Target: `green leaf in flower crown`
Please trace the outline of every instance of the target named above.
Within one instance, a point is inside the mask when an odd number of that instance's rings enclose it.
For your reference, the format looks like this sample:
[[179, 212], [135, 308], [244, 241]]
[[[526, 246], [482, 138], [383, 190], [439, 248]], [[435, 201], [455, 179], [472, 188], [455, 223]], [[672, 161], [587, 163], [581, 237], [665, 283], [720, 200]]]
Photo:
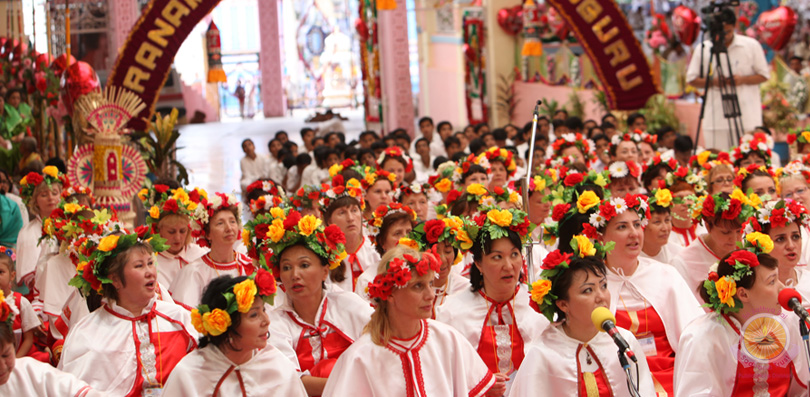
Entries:
[[490, 239], [493, 240], [493, 241], [507, 236], [507, 233], [502, 229], [501, 228], [494, 225], [492, 225], [488, 227], [488, 231], [490, 235]]
[[198, 308], [198, 311], [202, 313], [209, 312], [210, 312], [210, 308], [208, 305], [204, 304], [200, 304], [197, 308]]
[[94, 216], [91, 220], [91, 222], [98, 224], [103, 224], [110, 220], [112, 216], [108, 211], [106, 208], [104, 208], [100, 210], [93, 210]]
[[226, 300], [226, 311], [230, 313], [231, 312], [235, 312], [238, 308], [238, 303], [233, 292], [228, 292], [223, 294]]

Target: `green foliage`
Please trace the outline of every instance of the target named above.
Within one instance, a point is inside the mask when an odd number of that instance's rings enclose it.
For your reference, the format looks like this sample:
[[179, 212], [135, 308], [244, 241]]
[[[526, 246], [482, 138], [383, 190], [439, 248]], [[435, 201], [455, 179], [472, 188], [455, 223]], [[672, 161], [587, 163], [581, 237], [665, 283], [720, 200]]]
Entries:
[[497, 97], [496, 105], [499, 110], [507, 115], [509, 120], [513, 119], [514, 112], [520, 100], [515, 97], [514, 87], [514, 83], [516, 79], [516, 75], [514, 71], [508, 75], [498, 74]]
[[[175, 159], [176, 151], [181, 148], [174, 146], [181, 133], [175, 127], [178, 113], [177, 109], [173, 109], [170, 115], [163, 117], [157, 112], [155, 121], [151, 123], [149, 131], [136, 131], [130, 134], [131, 140], [140, 150], [151, 173], [160, 178], [175, 179], [184, 185], [189, 184], [188, 172], [184, 165]], [[171, 169], [176, 167], [176, 175]]]
[[549, 119], [553, 118], [555, 112], [563, 108], [560, 105], [557, 100], [551, 99], [543, 98], [540, 110], [541, 115], [546, 115]]
[[568, 97], [568, 102], [566, 108], [570, 109], [569, 116], [573, 116], [577, 117], [581, 119], [584, 118], [585, 110], [585, 105], [579, 96], [578, 89], [574, 87]]
[[680, 122], [675, 113], [675, 107], [674, 103], [661, 94], [656, 94], [649, 98], [643, 109], [639, 112], [645, 116], [648, 131], [654, 131], [659, 128], [665, 126], [670, 126], [678, 130], [680, 126]]

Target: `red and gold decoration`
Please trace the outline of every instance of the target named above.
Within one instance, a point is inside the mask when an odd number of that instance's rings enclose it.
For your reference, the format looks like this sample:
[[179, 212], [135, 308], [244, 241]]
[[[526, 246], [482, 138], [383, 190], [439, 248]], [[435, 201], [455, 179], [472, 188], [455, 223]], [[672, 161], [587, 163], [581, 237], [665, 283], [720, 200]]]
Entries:
[[486, 61], [484, 53], [485, 41], [484, 15], [482, 10], [469, 9], [464, 11], [462, 20], [464, 64], [465, 98], [468, 119], [470, 124], [487, 123], [488, 119], [488, 110], [486, 82]]
[[360, 39], [361, 70], [364, 89], [364, 106], [366, 122], [382, 122], [382, 99], [379, 44], [378, 43], [378, 33], [376, 0], [364, 0], [358, 3], [359, 16], [354, 25]]
[[208, 29], [206, 32], [206, 43], [208, 66], [207, 83], [222, 83], [227, 82], [227, 76], [223, 70], [221, 58], [221, 45], [219, 29], [213, 21], [209, 25]]

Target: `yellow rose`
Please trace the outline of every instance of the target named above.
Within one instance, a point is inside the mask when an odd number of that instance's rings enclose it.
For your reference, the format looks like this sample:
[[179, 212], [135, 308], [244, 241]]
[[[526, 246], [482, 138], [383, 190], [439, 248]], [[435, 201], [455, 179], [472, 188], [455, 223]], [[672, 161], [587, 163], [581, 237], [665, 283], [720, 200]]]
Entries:
[[730, 196], [730, 199], [735, 199], [739, 201], [744, 204], [750, 205], [750, 203], [749, 199], [740, 189], [736, 188], [736, 190], [735, 188]]
[[660, 189], [655, 193], [655, 198], [658, 206], [663, 207], [669, 207], [673, 199], [670, 190], [666, 189]]
[[202, 317], [202, 324], [205, 330], [212, 336], [218, 336], [225, 332], [231, 324], [231, 320], [230, 315], [225, 311], [217, 308], [212, 311], [204, 314]]
[[803, 131], [801, 134], [802, 137], [805, 141], [810, 142], [810, 131]]
[[577, 200], [577, 206], [579, 213], [585, 214], [590, 208], [599, 205], [600, 201], [599, 197], [591, 190], [587, 190], [581, 194]]
[[708, 159], [711, 154], [711, 152], [709, 151], [703, 151], [697, 156], [698, 162], [701, 166], [705, 164], [708, 160]]
[[446, 178], [444, 178], [439, 182], [437, 183], [435, 187], [439, 192], [444, 193], [448, 192], [451, 188], [452, 184], [450, 180]]
[[511, 161], [513, 162], [510, 162], [508, 167], [507, 168], [508, 171], [512, 171], [516, 170], [516, 166], [515, 161]]
[[508, 227], [512, 222], [512, 214], [507, 210], [498, 210], [494, 209], [487, 212], [487, 218], [493, 223], [499, 226], [504, 227]]
[[207, 192], [203, 189], [199, 188], [195, 188], [198, 192], [201, 197], [207, 200], [208, 198]]
[[194, 211], [198, 206], [198, 204], [192, 201], [188, 201], [186, 204], [187, 209], [190, 211]]
[[455, 216], [450, 216], [442, 220], [446, 226], [450, 227], [452, 229], [459, 229], [463, 226], [463, 222], [459, 217]]
[[589, 238], [583, 235], [577, 235], [573, 237], [577, 242], [580, 257], [583, 258], [587, 256], [593, 256], [596, 254], [596, 250], [594, 246]]
[[81, 206], [77, 204], [73, 203], [68, 203], [64, 205], [64, 211], [69, 214], [72, 214], [76, 212], [81, 209]]
[[185, 204], [189, 201], [189, 197], [185, 190], [186, 189], [180, 188], [173, 190], [173, 198], [174, 198], [179, 202], [181, 202]]
[[749, 204], [757, 209], [759, 209], [762, 205], [762, 201], [759, 196], [755, 193], [751, 193], [750, 197], [749, 198]]
[[233, 290], [238, 306], [237, 310], [241, 313], [247, 313], [253, 304], [255, 296], [258, 292], [257, 286], [253, 280], [248, 279], [234, 285]]
[[243, 229], [242, 234], [242, 239], [243, 243], [245, 246], [249, 246], [250, 242], [250, 233], [247, 229]]
[[333, 164], [329, 169], [329, 173], [330, 177], [333, 177], [342, 171], [343, 167], [339, 164]]
[[473, 243], [469, 236], [465, 230], [459, 230], [457, 235], [456, 237], [459, 242], [461, 242], [460, 246], [461, 246], [462, 250], [468, 250], [472, 247]]
[[198, 310], [197, 309], [193, 309], [191, 313], [191, 322], [193, 326], [199, 333], [204, 335], [208, 333], [207, 332], [204, 327], [202, 321], [202, 317]]
[[274, 207], [270, 209], [270, 214], [273, 218], [282, 219], [285, 217], [284, 214], [284, 210], [278, 207]]
[[149, 211], [149, 216], [154, 219], [159, 219], [160, 215], [160, 211], [158, 207], [156, 206], [152, 206]]
[[774, 244], [770, 236], [759, 232], [754, 232], [746, 234], [745, 239], [753, 245], [759, 245], [763, 252], [767, 254], [771, 252], [774, 246]]
[[470, 185], [466, 188], [466, 192], [473, 195], [480, 196], [487, 194], [487, 190], [486, 189], [483, 185], [479, 184], [475, 183], [477, 184], [472, 184]]
[[396, 180], [396, 175], [392, 173], [389, 173], [388, 177], [387, 177], [390, 182], [394, 183]]
[[418, 251], [419, 250], [419, 246], [417, 242], [411, 239], [406, 237], [403, 237], [399, 239], [398, 244], [401, 245], [405, 246]]
[[54, 166], [47, 166], [42, 170], [43, 174], [56, 178], [58, 177], [59, 169]]
[[726, 276], [719, 279], [715, 282], [715, 286], [720, 302], [725, 304], [731, 307], [735, 307], [734, 295], [736, 294], [736, 284], [735, 280], [728, 276]]
[[53, 226], [52, 219], [50, 218], [46, 218], [43, 222], [43, 231], [48, 235], [52, 237], [55, 231], [55, 230]]
[[331, 271], [332, 270], [336, 269], [344, 259], [346, 259], [348, 255], [344, 250], [339, 253], [334, 261], [330, 263], [329, 267]]
[[283, 221], [279, 220], [280, 219], [275, 219], [269, 227], [267, 232], [266, 237], [270, 239], [274, 242], [278, 242], [285, 234], [285, 230], [283, 225]]
[[101, 239], [99, 244], [98, 249], [105, 252], [108, 252], [116, 248], [119, 237], [118, 235], [110, 235]]
[[354, 188], [358, 188], [356, 189], [362, 188], [362, 184], [355, 178], [350, 178], [346, 183], [346, 187], [349, 188], [349, 187]]
[[509, 202], [512, 203], [518, 203], [521, 197], [520, 198], [520, 194], [514, 191], [512, 191], [509, 196]]
[[322, 223], [321, 219], [315, 217], [311, 215], [307, 215], [301, 219], [298, 223], [299, 233], [304, 236], [308, 236], [312, 234]]
[[607, 185], [607, 181], [605, 177], [600, 173], [601, 174], [598, 174], [594, 181], [595, 184], [603, 188]]
[[[88, 264], [88, 262], [86, 261], [81, 261], [76, 267], [77, 272], [80, 272], [84, 270], [84, 269]], [[1, 290], [0, 292], [2, 292]]]
[[140, 190], [138, 194], [139, 199], [143, 201], [145, 201], [148, 196], [148, 189], [144, 188], [145, 189]]
[[538, 304], [542, 304], [545, 297], [551, 289], [551, 281], [544, 279], [540, 279], [531, 284], [531, 300]]
[[20, 185], [23, 186], [28, 184], [27, 180], [27, 176], [23, 177], [20, 181]]
[[546, 182], [544, 178], [537, 176], [536, 175], [534, 179], [535, 185], [535, 191], [541, 191], [545, 189], [546, 187]]

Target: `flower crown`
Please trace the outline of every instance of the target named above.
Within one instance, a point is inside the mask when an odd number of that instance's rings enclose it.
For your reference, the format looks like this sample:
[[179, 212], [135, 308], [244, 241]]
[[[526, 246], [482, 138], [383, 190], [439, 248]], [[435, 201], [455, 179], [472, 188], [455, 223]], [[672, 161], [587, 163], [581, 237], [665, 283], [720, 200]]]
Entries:
[[578, 148], [582, 153], [586, 161], [589, 162], [594, 158], [592, 151], [592, 143], [580, 133], [566, 133], [556, 139], [552, 144], [555, 157], [561, 156], [564, 149], [574, 146]]
[[[106, 209], [102, 210], [93, 210], [86, 206], [74, 203], [68, 203], [62, 200], [57, 208], [52, 212], [50, 216], [43, 221], [41, 240], [51, 238], [55, 239], [59, 244], [68, 243], [81, 236], [94, 235], [99, 235], [103, 233], [103, 228], [106, 223], [115, 216], [108, 213]], [[90, 212], [93, 216], [88, 218], [79, 214], [86, 211]]]
[[546, 159], [544, 162], [545, 169], [557, 169], [577, 162], [576, 157], [569, 155], [564, 156], [560, 155], [552, 158]]
[[[465, 190], [467, 201], [473, 201], [479, 204], [479, 206], [492, 205], [496, 205], [495, 199], [491, 196], [491, 192], [487, 188], [480, 184], [476, 183], [467, 186]], [[448, 195], [447, 201], [449, 205], [456, 200], [451, 201], [451, 195]]]
[[615, 179], [624, 178], [628, 176], [638, 179], [641, 175], [641, 171], [638, 165], [633, 161], [615, 161], [609, 165], [608, 168], [609, 175], [611, 180]]
[[447, 193], [453, 186], [453, 179], [456, 168], [456, 164], [450, 160], [439, 165], [436, 175], [433, 175], [428, 178], [428, 183], [441, 193]]
[[337, 175], [341, 173], [344, 169], [356, 167], [356, 163], [350, 158], [348, 158], [339, 163], [332, 165], [329, 169], [329, 174], [333, 179]]
[[743, 305], [741, 301], [736, 297], [737, 283], [744, 277], [752, 274], [754, 268], [759, 265], [758, 255], [770, 253], [773, 248], [773, 242], [768, 235], [757, 232], [753, 232], [745, 235], [742, 245], [742, 249], [736, 250], [724, 261], [735, 269], [732, 274], [721, 277], [717, 274], [718, 264], [712, 265], [707, 279], [703, 283], [703, 287], [709, 295], [709, 302], [702, 305], [720, 313], [738, 312]]
[[684, 202], [682, 198], [673, 197], [670, 190], [665, 188], [661, 188], [659, 189], [655, 189], [650, 193], [652, 194], [646, 198], [650, 207], [650, 211], [654, 212], [661, 209], [671, 209], [673, 204], [680, 204]]
[[740, 145], [732, 150], [734, 161], [736, 163], [741, 160], [749, 154], [756, 151], [765, 161], [767, 166], [771, 167], [771, 159], [772, 153], [769, 147], [767, 134], [760, 132], [758, 133], [754, 133], [753, 136], [747, 135], [742, 138]]
[[[347, 256], [345, 249], [345, 236], [342, 230], [335, 225], [324, 227], [321, 220], [311, 215], [303, 216], [295, 209], [275, 207], [271, 209], [269, 214], [260, 215], [246, 225], [243, 231], [243, 240], [250, 256], [258, 260], [261, 266], [269, 266], [268, 259], [276, 267], [283, 251], [292, 245], [303, 244], [321, 258], [327, 259], [330, 269], [336, 269]], [[270, 250], [272, 255], [259, 255]]]
[[124, 229], [120, 231], [125, 234], [120, 234], [116, 231], [101, 238], [97, 246], [88, 256], [80, 255], [77, 267], [77, 275], [70, 280], [69, 285], [77, 287], [85, 297], [92, 289], [101, 294], [103, 284], [109, 284], [113, 282], [108, 278], [109, 267], [111, 260], [137, 244], [141, 243], [149, 245], [154, 253], [165, 251], [168, 247], [165, 240], [157, 234], [152, 234], [150, 228], [141, 225], [133, 234]]
[[406, 164], [405, 171], [407, 173], [412, 171], [413, 167], [413, 163], [411, 159], [400, 147], [396, 146], [392, 146], [385, 149], [380, 155], [377, 161], [377, 163], [381, 168], [386, 160], [399, 157], [404, 160]]
[[593, 243], [591, 239], [583, 235], [575, 235], [570, 243], [574, 253], [562, 253], [557, 249], [548, 254], [542, 261], [540, 278], [529, 286], [531, 295], [530, 306], [536, 311], [544, 315], [552, 323], [555, 312], [555, 301], [559, 298], [551, 293], [552, 286], [556, 283], [560, 276], [567, 271], [573, 258], [583, 258], [591, 256], [597, 256], [602, 258], [614, 248], [616, 242], [609, 242], [606, 247], [599, 243]]
[[609, 174], [607, 170], [598, 173], [592, 170], [585, 174], [576, 172], [565, 175], [551, 190], [551, 201], [553, 205], [576, 202], [579, 197], [577, 190], [580, 186], [591, 185], [604, 189], [608, 184], [609, 178]]
[[245, 192], [249, 195], [256, 190], [261, 190], [271, 195], [284, 197], [286, 194], [283, 188], [270, 179], [260, 179], [248, 185]]
[[195, 209], [192, 218], [195, 222], [192, 222], [192, 235], [196, 240], [197, 244], [203, 247], [210, 247], [210, 242], [205, 235], [204, 228], [217, 211], [236, 207], [237, 211], [237, 221], [239, 218], [239, 214], [242, 214], [242, 204], [234, 195], [217, 192], [207, 200], [201, 200], [200, 204]]
[[495, 205], [502, 202], [515, 204], [519, 208], [523, 208], [523, 201], [521, 195], [516, 191], [508, 187], [504, 188], [499, 186], [495, 186], [492, 190], [489, 191], [489, 196], [483, 198], [483, 202], [482, 205], [489, 206], [493, 205], [490, 204], [488, 198], [493, 198]]
[[2, 289], [0, 289], [0, 322], [6, 323], [9, 328], [12, 328], [14, 319], [19, 314], [19, 310], [14, 302], [13, 295], [10, 299], [6, 299]]
[[250, 209], [251, 213], [255, 216], [262, 211], [269, 211], [271, 208], [280, 206], [284, 204], [285, 202], [283, 198], [277, 195], [266, 194], [261, 196], [254, 200], [250, 200]]
[[797, 142], [803, 144], [810, 143], [810, 130], [806, 129], [790, 129], [786, 138], [789, 145], [791, 145]]
[[413, 183], [409, 185], [403, 185], [399, 187], [396, 191], [396, 200], [400, 202], [407, 196], [417, 194], [423, 194], [427, 197], [430, 193], [431, 185], [427, 184]]
[[409, 207], [397, 202], [391, 202], [393, 203], [380, 205], [372, 214], [372, 219], [368, 225], [370, 235], [375, 236], [379, 233], [379, 229], [382, 225], [384, 218], [395, 213], [403, 213], [408, 214], [412, 223], [415, 223], [418, 215]]
[[758, 196], [754, 194], [747, 196], [739, 189], [735, 189], [727, 198], [721, 193], [699, 197], [693, 205], [691, 215], [694, 222], [699, 222], [708, 218], [714, 218], [719, 216], [723, 219], [736, 221], [743, 225], [747, 219], [755, 215], [757, 210], [761, 207], [762, 203]]
[[506, 169], [509, 177], [511, 178], [515, 174], [516, 170], [516, 163], [513, 157], [513, 153], [511, 151], [494, 146], [479, 155], [479, 157], [485, 157], [491, 165], [492, 162], [498, 161], [502, 163]]
[[679, 165], [677, 161], [674, 157], [669, 157], [667, 160], [663, 159], [661, 154], [655, 154], [655, 156], [648, 162], [642, 166], [642, 172], [645, 173], [649, 169], [655, 166], [662, 164], [666, 167], [667, 172], [672, 172], [676, 170]]
[[168, 215], [178, 215], [186, 217], [190, 220], [194, 220], [197, 208], [204, 205], [208, 196], [204, 190], [197, 188], [191, 191], [187, 191], [183, 187], [172, 190], [166, 185], [157, 184], [153, 185], [151, 189], [142, 189], [139, 197], [143, 196], [148, 199], [142, 199], [147, 209], [146, 224], [155, 228], [160, 219]]
[[647, 196], [639, 194], [627, 194], [624, 198], [620, 197], [615, 197], [603, 200], [598, 206], [598, 210], [592, 213], [589, 217], [589, 223], [597, 232], [602, 233], [608, 222], [615, 217], [623, 213], [627, 210], [631, 210], [637, 213], [642, 225], [646, 226], [650, 214]]
[[731, 165], [731, 160], [727, 152], [723, 152], [716, 154], [708, 150], [705, 150], [698, 154], [691, 156], [689, 162], [690, 168], [703, 171], [707, 171], [717, 164], [726, 164]]
[[670, 189], [677, 183], [683, 181], [690, 185], [694, 191], [696, 195], [703, 195], [706, 191], [707, 183], [702, 177], [695, 174], [687, 167], [680, 166], [673, 172], [667, 172], [663, 180], [659, 180], [659, 187]]
[[[536, 192], [542, 192], [547, 188], [552, 189], [557, 182], [557, 170], [553, 169], [542, 169], [539, 174], [533, 176], [529, 181], [529, 190], [530, 194]], [[513, 180], [508, 183], [508, 188], [522, 195], [523, 187], [523, 177], [519, 180]], [[550, 200], [549, 196], [548, 200]]]
[[387, 180], [391, 183], [392, 188], [395, 187], [396, 175], [381, 169], [373, 170], [367, 167], [367, 171], [371, 171], [366, 173], [364, 178], [361, 182], [363, 188], [367, 190], [377, 182], [382, 179]]
[[772, 201], [764, 204], [756, 213], [755, 217], [749, 218], [743, 226], [744, 233], [761, 232], [761, 225], [766, 224], [770, 224], [774, 227], [780, 228], [795, 223], [800, 226], [806, 226], [810, 224], [810, 213], [803, 205], [796, 201], [782, 199], [777, 201]]
[[365, 210], [365, 201], [363, 198], [363, 186], [361, 182], [354, 178], [352, 178], [345, 182], [342, 175], [337, 175], [333, 177], [331, 186], [324, 184], [322, 187], [320, 198], [320, 202], [324, 209], [328, 209], [332, 203], [344, 197], [350, 197], [354, 198], [359, 202], [361, 210]]
[[465, 225], [471, 222], [469, 219], [455, 216], [449, 216], [441, 220], [430, 220], [421, 223], [414, 227], [410, 235], [410, 238], [421, 243], [426, 246], [433, 246], [440, 242], [446, 242], [461, 252], [466, 252], [471, 248], [473, 243], [465, 231]]
[[460, 184], [462, 179], [463, 175], [467, 173], [472, 165], [478, 165], [482, 167], [485, 171], [488, 176], [491, 172], [490, 162], [486, 156], [476, 156], [475, 154], [471, 154], [464, 158], [458, 161], [457, 167], [454, 170], [453, 174], [451, 178], [453, 182]]
[[776, 169], [774, 175], [777, 179], [777, 181], [785, 177], [794, 175], [798, 175], [802, 176], [806, 183], [810, 183], [810, 168], [801, 161], [799, 160], [790, 161], [786, 166]]
[[483, 241], [485, 236], [489, 236], [490, 240], [494, 240], [508, 236], [508, 231], [513, 231], [519, 235], [522, 243], [526, 243], [530, 237], [531, 225], [527, 213], [523, 211], [515, 209], [501, 209], [495, 206], [481, 208], [481, 212], [477, 215], [473, 217], [473, 222], [465, 223], [465, 230], [472, 241]]
[[232, 324], [231, 316], [235, 313], [248, 313], [258, 295], [265, 303], [272, 306], [277, 289], [276, 281], [273, 275], [262, 267], [255, 272], [251, 273], [246, 280], [235, 284], [222, 294], [226, 301], [225, 309], [217, 308], [212, 309], [207, 305], [201, 304], [191, 311], [191, 321], [193, 326], [202, 336], [217, 336], [223, 334]]
[[622, 134], [615, 134], [611, 139], [611, 145], [616, 146], [622, 142], [632, 142], [637, 145], [645, 140], [642, 136], [642, 131], [638, 129], [632, 132], [626, 132]]
[[95, 199], [92, 193], [92, 189], [91, 188], [78, 185], [72, 185], [67, 187], [62, 191], [61, 196], [62, 199], [65, 200], [74, 195], [83, 195], [87, 196], [91, 206], [95, 206]]
[[401, 258], [394, 258], [386, 264], [386, 269], [384, 273], [376, 275], [373, 281], [368, 284], [368, 292], [369, 298], [377, 303], [388, 300], [395, 288], [402, 288], [406, 286], [413, 276], [414, 271], [420, 278], [432, 270], [437, 276], [441, 266], [441, 262], [431, 253], [423, 253], [413, 250], [414, 251], [404, 253]]
[[302, 211], [304, 209], [308, 209], [322, 206], [321, 197], [322, 192], [329, 189], [329, 185], [325, 184], [321, 184], [320, 186], [305, 185], [299, 188], [293, 195], [289, 197], [290, 202], [298, 211]]
[[63, 174], [54, 166], [47, 166], [43, 168], [42, 173], [30, 172], [20, 180], [20, 196], [26, 204], [30, 201], [37, 186], [44, 182], [46, 183], [48, 187], [55, 183], [64, 189], [65, 187], [69, 186], [67, 177]]
[[774, 171], [769, 167], [762, 165], [754, 164], [750, 164], [745, 167], [741, 167], [737, 168], [735, 174], [734, 185], [738, 188], [742, 188], [742, 183], [745, 178], [749, 175], [756, 171], [761, 171], [766, 173], [770, 175], [774, 179], [774, 183], [777, 184], [777, 183]]

